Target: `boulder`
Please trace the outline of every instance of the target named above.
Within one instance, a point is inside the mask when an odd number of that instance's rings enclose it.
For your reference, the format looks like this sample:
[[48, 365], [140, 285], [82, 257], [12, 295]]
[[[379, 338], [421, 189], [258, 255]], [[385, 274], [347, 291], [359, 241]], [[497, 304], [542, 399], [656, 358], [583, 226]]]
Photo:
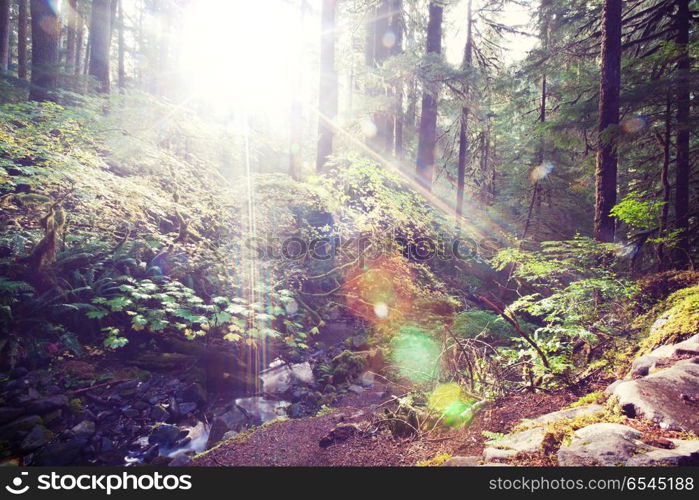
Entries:
[[197, 403], [195, 404], [199, 405], [205, 404], [208, 398], [207, 394], [205, 390], [201, 385], [202, 384], [194, 383], [185, 388], [182, 392], [181, 397], [184, 402]]
[[600, 413], [604, 411], [604, 406], [597, 404], [593, 404], [589, 405], [565, 409], [545, 414], [533, 419], [524, 419], [521, 423], [534, 427], [538, 427], [545, 426], [550, 423], [564, 419], [572, 419], [585, 416], [591, 416]]
[[641, 416], [656, 423], [661, 427], [674, 430], [689, 430], [699, 434], [699, 357], [676, 362], [673, 366], [636, 380], [626, 380], [608, 387], [607, 392], [617, 397], [622, 408], [627, 415], [631, 417]]
[[164, 448], [170, 446], [176, 442], [180, 436], [180, 429], [174, 425], [166, 424], [160, 424], [152, 430], [148, 440], [149, 444], [157, 444]]
[[84, 438], [76, 438], [66, 442], [56, 443], [47, 445], [38, 452], [33, 460], [32, 465], [41, 466], [65, 466], [74, 464], [79, 455], [83, 449], [88, 444], [88, 440]]
[[31, 401], [27, 408], [27, 413], [44, 414], [56, 409], [65, 407], [68, 403], [68, 398], [63, 395], [55, 395]]
[[686, 340], [675, 344], [661, 346], [649, 353], [636, 359], [632, 364], [631, 370], [631, 374], [634, 378], [645, 376], [652, 372], [657, 366], [660, 363], [668, 360], [674, 356], [689, 355], [694, 355], [699, 356], [699, 333]]
[[247, 425], [247, 418], [244, 412], [237, 407], [233, 407], [232, 409], [214, 418], [210, 431], [207, 443], [207, 448], [209, 448], [222, 439], [225, 434], [230, 431], [239, 432]]
[[306, 362], [291, 365], [285, 364], [280, 360], [278, 360], [269, 365], [271, 366], [260, 374], [260, 379], [262, 380], [264, 393], [270, 395], [280, 395], [285, 393], [294, 385], [302, 385], [313, 386], [315, 381], [310, 364]]
[[641, 440], [642, 434], [633, 428], [619, 424], [607, 423], [598, 423], [580, 429], [575, 432], [570, 443], [563, 445], [558, 452], [558, 461], [561, 466], [680, 466], [699, 465], [699, 441], [672, 439], [667, 440], [669, 446], [660, 447], [645, 443]]
[[545, 427], [535, 427], [530, 429], [514, 433], [494, 441], [490, 441], [486, 443], [488, 445], [484, 451], [483, 456], [486, 462], [498, 459], [508, 459], [512, 458], [519, 453], [535, 453], [541, 451], [545, 432]]
[[6, 441], [23, 439], [35, 426], [42, 423], [42, 419], [37, 415], [28, 415], [15, 420], [1, 427], [0, 428], [0, 440], [4, 440]]
[[47, 444], [52, 439], [52, 433], [43, 426], [41, 425], [35, 425], [32, 429], [25, 437], [20, 444], [20, 450], [25, 453], [31, 452]]
[[281, 417], [287, 416], [287, 409], [291, 403], [284, 401], [279, 401], [269, 400], [259, 396], [254, 397], [236, 399], [235, 404], [243, 410], [248, 416], [252, 424], [259, 424]]
[[83, 420], [72, 428], [70, 432], [73, 436], [78, 437], [82, 437], [87, 438], [92, 437], [95, 433], [96, 429], [95, 422], [90, 420]]
[[170, 417], [169, 413], [162, 405], [158, 405], [152, 407], [150, 411], [150, 415], [152, 419], [158, 422], [163, 422], [167, 421]]
[[0, 407], [0, 425], [10, 422], [14, 420], [23, 414], [25, 410], [23, 408], [7, 407]]
[[360, 426], [354, 424], [340, 423], [319, 441], [319, 446], [322, 448], [326, 448], [336, 443], [345, 441], [351, 437], [361, 432]]

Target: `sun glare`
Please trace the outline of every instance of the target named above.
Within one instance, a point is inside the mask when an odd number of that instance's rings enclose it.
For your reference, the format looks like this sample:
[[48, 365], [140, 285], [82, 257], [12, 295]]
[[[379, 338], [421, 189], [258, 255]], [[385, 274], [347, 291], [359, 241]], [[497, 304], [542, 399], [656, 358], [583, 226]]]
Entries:
[[308, 42], [318, 37], [317, 32], [304, 16], [298, 4], [281, 0], [267, 0], [260, 2], [237, 0], [197, 0], [186, 9], [184, 28], [182, 35], [183, 53], [181, 70], [193, 98], [203, 101], [222, 111], [237, 109], [254, 110], [256, 114], [276, 114], [287, 107], [298, 90], [304, 71]]

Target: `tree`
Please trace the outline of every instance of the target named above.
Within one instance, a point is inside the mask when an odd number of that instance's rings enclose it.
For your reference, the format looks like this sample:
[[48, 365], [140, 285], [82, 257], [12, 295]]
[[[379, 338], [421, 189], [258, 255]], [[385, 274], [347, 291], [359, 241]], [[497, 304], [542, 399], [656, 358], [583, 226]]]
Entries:
[[[394, 147], [393, 152], [396, 157], [401, 158], [403, 154], [403, 82], [401, 78], [397, 78], [394, 82], [393, 86], [394, 98], [394, 114], [393, 119], [394, 133]], [[394, 56], [402, 53], [403, 37], [403, 31], [402, 0], [392, 0], [392, 8], [391, 29], [395, 37], [395, 42], [392, 53]]]
[[118, 86], [122, 91], [126, 85], [125, 55], [125, 27], [124, 25], [125, 21], [124, 17], [123, 0], [116, 0], [118, 3]]
[[28, 38], [28, 20], [29, 0], [18, 0], [18, 19], [17, 24], [18, 46], [18, 77], [24, 80], [27, 78], [28, 72], [28, 48], [27, 44]]
[[594, 235], [601, 242], [613, 242], [615, 234], [615, 222], [610, 213], [616, 203], [617, 193], [617, 152], [616, 148], [619, 119], [619, 101], [621, 78], [621, 64], [622, 0], [605, 0], [603, 15], [599, 107], [598, 138], [598, 146], [596, 162], [596, 195]]
[[333, 128], [333, 122], [337, 113], [338, 104], [337, 75], [335, 68], [335, 52], [337, 0], [322, 0], [321, 23], [320, 66], [319, 105], [319, 128], [316, 166], [319, 171], [325, 164], [328, 158], [332, 154], [334, 133]]
[[77, 4], [77, 0], [68, 0], [66, 16], [67, 20], [66, 61], [66, 72], [69, 74], [73, 74], [76, 63], [76, 52], [77, 30], [78, 21]]
[[[427, 189], [431, 189], [435, 161], [436, 129], [438, 106], [438, 91], [435, 85], [426, 84], [423, 92], [417, 156], [417, 176], [420, 183]], [[432, 0], [429, 5], [429, 17], [427, 31], [426, 51], [428, 56], [440, 56], [441, 48], [443, 8], [441, 4]]]
[[0, 0], [0, 72], [6, 72], [8, 69], [9, 61], [10, 21], [10, 0]]
[[55, 100], [54, 91], [58, 88], [59, 64], [59, 47], [60, 25], [59, 19], [49, 0], [31, 0], [30, 6], [31, 10], [32, 42], [31, 84], [30, 99], [40, 101]]
[[[459, 144], [459, 151], [457, 173], [457, 200], [456, 204], [457, 226], [459, 225], [463, 210], [465, 179], [468, 145], [468, 126], [469, 110], [468, 106], [463, 106], [461, 110], [460, 121]], [[473, 19], [472, 16], [472, 0], [468, 0], [467, 15], [467, 37], [462, 68], [467, 71], [471, 68], [472, 64], [473, 51], [472, 28]], [[469, 90], [469, 86], [467, 82], [465, 91], [465, 95], [468, 96]]]
[[678, 10], [676, 15], [677, 33], [677, 42], [679, 50], [677, 85], [677, 113], [676, 138], [677, 158], [675, 188], [675, 208], [676, 228], [681, 230], [679, 249], [681, 253], [679, 260], [686, 262], [690, 252], [689, 227], [689, 193], [690, 171], [690, 84], [691, 62], [689, 51], [689, 43], [690, 17], [689, 0], [677, 0]]
[[112, 17], [110, 0], [93, 0], [90, 29], [90, 53], [89, 74], [97, 80], [99, 85], [98, 90], [102, 93], [110, 93], [110, 50]]

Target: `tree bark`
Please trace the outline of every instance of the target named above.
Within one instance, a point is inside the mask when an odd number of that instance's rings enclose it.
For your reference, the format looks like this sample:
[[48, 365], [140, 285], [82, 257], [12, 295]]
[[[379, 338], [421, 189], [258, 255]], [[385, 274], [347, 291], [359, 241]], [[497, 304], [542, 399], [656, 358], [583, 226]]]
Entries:
[[677, 89], [676, 99], [677, 103], [676, 146], [677, 157], [675, 189], [675, 226], [682, 231], [678, 245], [677, 260], [684, 265], [689, 264], [690, 241], [689, 236], [689, 214], [690, 148], [690, 81], [691, 61], [689, 53], [689, 19], [690, 15], [689, 0], [678, 0], [677, 25], [677, 42], [679, 50]]
[[[403, 157], [403, 81], [400, 77], [395, 80], [393, 92], [395, 97], [393, 118], [394, 124], [394, 146], [393, 153], [398, 158]], [[402, 53], [403, 33], [402, 0], [393, 0], [392, 9], [392, 21], [391, 25], [395, 38], [395, 45], [393, 51], [393, 55], [398, 55]]]
[[[422, 108], [420, 120], [417, 160], [417, 176], [419, 181], [426, 189], [431, 190], [435, 163], [436, 129], [438, 106], [438, 90], [425, 83], [422, 100]], [[427, 54], [441, 54], [441, 47], [443, 7], [434, 1], [429, 3], [429, 16], [427, 32], [427, 41], [426, 48]]]
[[66, 72], [69, 74], [73, 74], [75, 70], [76, 58], [76, 43], [78, 19], [77, 8], [77, 0], [68, 0], [66, 5], [68, 10], [66, 14], [67, 20], [66, 65]]
[[320, 73], [319, 100], [319, 124], [316, 168], [320, 170], [325, 164], [333, 149], [334, 127], [333, 123], [336, 117], [338, 104], [337, 74], [335, 68], [335, 39], [337, 0], [323, 0], [322, 5], [321, 20]]
[[82, 72], [84, 36], [84, 21], [80, 13], [80, 7], [81, 3], [77, 0], [76, 1], [76, 10], [77, 14], [76, 18], [76, 32], [74, 70], [75, 76], [80, 76]]
[[18, 0], [18, 25], [17, 29], [18, 35], [18, 77], [23, 80], [27, 80], [28, 70], [28, 18], [29, 4], [28, 0]]
[[30, 100], [42, 101], [55, 100], [54, 92], [58, 86], [60, 22], [56, 13], [51, 6], [48, 0], [31, 0], [32, 52], [32, 63]]
[[97, 80], [98, 84], [98, 89], [100, 93], [110, 93], [110, 46], [112, 18], [110, 0], [93, 0], [92, 5], [90, 32], [90, 53], [89, 74]]
[[125, 21], [123, 7], [123, 0], [118, 0], [118, 86], [120, 90], [125, 89], [126, 83], [125, 56]]
[[[461, 110], [459, 140], [459, 150], [457, 176], [457, 194], [456, 207], [457, 227], [460, 227], [461, 218], [463, 211], [465, 177], [468, 149], [468, 128], [469, 110], [468, 106], [463, 106]], [[462, 68], [469, 71], [472, 65], [472, 0], [468, 0], [467, 15], [467, 37]], [[468, 99], [469, 87], [468, 80], [465, 86], [465, 94]], [[466, 78], [470, 78], [469, 74]]]
[[10, 0], [0, 0], [0, 72], [6, 72], [9, 66], [10, 30]]
[[599, 105], [598, 146], [596, 161], [596, 200], [594, 233], [597, 240], [603, 242], [613, 242], [615, 234], [615, 222], [610, 213], [616, 203], [617, 177], [617, 139], [619, 116], [619, 100], [621, 77], [621, 62], [622, 0], [605, 0], [603, 16], [602, 44], [601, 55], [602, 60]]

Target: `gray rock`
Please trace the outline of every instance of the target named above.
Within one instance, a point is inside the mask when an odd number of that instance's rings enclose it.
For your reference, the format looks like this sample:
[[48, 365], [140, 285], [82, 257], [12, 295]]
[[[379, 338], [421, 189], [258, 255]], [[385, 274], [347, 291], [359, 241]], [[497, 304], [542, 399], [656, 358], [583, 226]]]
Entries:
[[27, 409], [27, 413], [44, 414], [56, 409], [65, 407], [68, 403], [68, 398], [63, 395], [56, 395], [36, 400], [30, 403]]
[[36, 455], [33, 461], [32, 465], [41, 466], [65, 466], [74, 464], [80, 453], [87, 444], [88, 440], [84, 438], [76, 438], [66, 442], [49, 444], [40, 450]]
[[167, 421], [170, 417], [169, 412], [165, 408], [160, 405], [158, 405], [151, 408], [150, 415], [152, 419], [158, 422], [163, 422]]
[[659, 362], [667, 360], [675, 355], [688, 354], [694, 354], [699, 356], [699, 333], [686, 340], [676, 344], [660, 346], [650, 353], [638, 358], [632, 363], [631, 374], [634, 377], [640, 377], [645, 376], [654, 370]]
[[617, 397], [622, 408], [627, 415], [632, 417], [641, 416], [655, 422], [663, 428], [678, 430], [690, 430], [699, 434], [699, 411], [697, 411], [697, 401], [699, 397], [699, 357], [678, 362], [670, 367], [637, 380], [626, 380], [616, 385], [610, 392]]
[[544, 426], [550, 423], [564, 419], [570, 419], [585, 416], [591, 416], [604, 411], [604, 406], [597, 404], [592, 404], [590, 405], [565, 409], [558, 411], [545, 414], [536, 418], [523, 420], [522, 423], [534, 426]]
[[535, 453], [542, 450], [542, 446], [545, 430], [543, 427], [534, 427], [534, 428], [511, 434], [495, 441], [490, 441], [486, 443], [488, 445], [483, 454], [485, 461], [491, 461], [497, 459], [508, 459], [513, 457], [519, 453]]
[[264, 393], [271, 395], [278, 395], [286, 393], [293, 385], [302, 385], [313, 386], [315, 381], [310, 364], [307, 362], [290, 365], [285, 364], [278, 360], [269, 365], [271, 366], [259, 374], [263, 384]]
[[71, 429], [71, 433], [76, 437], [81, 437], [88, 438], [95, 434], [96, 427], [95, 426], [95, 422], [90, 420], [83, 420]]
[[181, 395], [183, 401], [196, 403], [198, 405], [206, 403], [207, 399], [207, 394], [205, 390], [201, 385], [197, 383], [193, 383], [184, 390]]
[[182, 415], [186, 415], [193, 412], [197, 408], [197, 404], [192, 402], [184, 402], [179, 405], [179, 410]]
[[248, 422], [245, 413], [235, 406], [234, 408], [214, 418], [210, 431], [207, 443], [207, 448], [209, 448], [222, 439], [225, 434], [230, 431], [240, 432]]
[[479, 456], [456, 456], [448, 459], [441, 465], [444, 467], [469, 467], [478, 466], [482, 458]]
[[558, 452], [559, 465], [566, 466], [687, 466], [699, 465], [699, 441], [671, 439], [669, 441], [674, 447], [670, 449], [653, 446], [642, 442], [640, 432], [627, 426], [609, 423], [597, 423], [576, 431], [570, 443], [561, 447]]
[[228, 431], [222, 436], [221, 440], [224, 441], [226, 441], [232, 439], [239, 434], [238, 432], [234, 431]]
[[360, 394], [364, 392], [364, 388], [362, 386], [354, 384], [353, 384], [348, 387], [348, 391], [356, 394]]
[[260, 424], [274, 419], [279, 417], [283, 417], [287, 415], [286, 409], [291, 405], [286, 401], [280, 401], [268, 400], [258, 396], [256, 397], [240, 398], [235, 401], [236, 405], [243, 409], [252, 421], [253, 424]]
[[15, 420], [1, 427], [0, 428], [0, 440], [13, 441], [23, 439], [34, 427], [34, 426], [42, 423], [42, 419], [37, 415], [28, 415]]
[[148, 439], [149, 443], [154, 444], [158, 444], [164, 447], [168, 447], [175, 443], [180, 436], [180, 429], [174, 425], [166, 424], [161, 424], [153, 429]]
[[374, 373], [367, 371], [361, 374], [359, 378], [359, 383], [363, 386], [367, 388], [372, 388], [375, 382], [375, 377]]
[[51, 433], [46, 428], [41, 425], [35, 425], [32, 429], [25, 437], [20, 444], [20, 450], [27, 454], [45, 445], [50, 441]]
[[5, 407], [0, 407], [0, 425], [10, 422], [14, 420], [23, 414], [25, 410], [23, 408]]
[[641, 436], [640, 432], [630, 427], [613, 423], [598, 423], [576, 430], [570, 443], [561, 447], [558, 452], [558, 461], [560, 466], [612, 466], [623, 465], [635, 454], [639, 451], [647, 451], [652, 448], [638, 440]]

